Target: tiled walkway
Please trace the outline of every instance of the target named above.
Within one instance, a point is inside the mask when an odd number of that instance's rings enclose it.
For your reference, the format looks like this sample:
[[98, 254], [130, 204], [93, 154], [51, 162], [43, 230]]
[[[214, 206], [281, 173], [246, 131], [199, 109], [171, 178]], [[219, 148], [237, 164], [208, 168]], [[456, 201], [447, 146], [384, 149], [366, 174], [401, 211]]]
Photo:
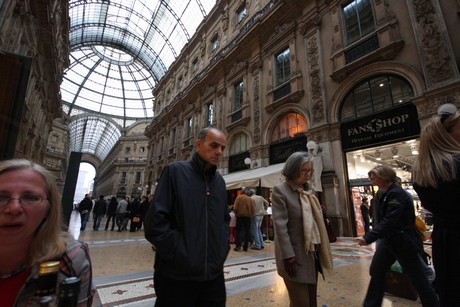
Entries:
[[[104, 231], [105, 220], [99, 231], [92, 231], [92, 221], [89, 221], [85, 231], [80, 231], [78, 214], [72, 214], [70, 229], [71, 233], [77, 238], [88, 243], [93, 264], [93, 274], [99, 298], [94, 302], [94, 306], [153, 306], [155, 299], [155, 294], [152, 281], [154, 252], [149, 243], [145, 240], [143, 231], [133, 232]], [[288, 296], [282, 279], [277, 275], [274, 257], [274, 247], [272, 242], [267, 242], [264, 249], [260, 251], [236, 252], [231, 250], [224, 268], [227, 291], [227, 306], [289, 306]], [[324, 281], [320, 278], [318, 286], [318, 307], [348, 307], [361, 306], [369, 280], [368, 272], [374, 249], [373, 245], [366, 247], [360, 247], [350, 238], [341, 238], [332, 245], [334, 265], [334, 274]], [[382, 306], [406, 307], [415, 306], [421, 306], [420, 302], [407, 300], [387, 295]]]

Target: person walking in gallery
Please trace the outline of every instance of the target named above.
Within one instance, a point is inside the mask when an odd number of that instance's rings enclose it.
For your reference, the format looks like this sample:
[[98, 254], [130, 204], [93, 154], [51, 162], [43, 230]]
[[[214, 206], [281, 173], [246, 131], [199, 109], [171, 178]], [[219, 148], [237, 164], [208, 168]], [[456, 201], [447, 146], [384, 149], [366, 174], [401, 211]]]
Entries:
[[85, 230], [87, 222], [88, 222], [90, 215], [90, 213], [93, 207], [93, 202], [91, 198], [90, 194], [85, 194], [85, 195], [84, 199], [80, 202], [78, 209], [80, 214], [81, 220], [81, 229], [79, 230]]
[[363, 197], [362, 200], [362, 202], [360, 206], [360, 209], [364, 226], [365, 233], [368, 233], [370, 229], [370, 213], [369, 202], [367, 197]]
[[30, 306], [38, 281], [37, 277], [40, 264], [49, 261], [59, 261], [60, 268], [57, 278], [57, 284], [69, 277], [78, 277], [81, 281], [78, 298], [79, 306], [92, 306], [92, 301], [96, 290], [92, 282], [92, 267], [88, 247], [85, 243], [76, 240], [66, 231], [62, 231], [61, 200], [57, 187], [54, 175], [42, 166], [25, 159], [16, 159], [0, 161], [0, 299], [0, 306]]
[[104, 195], [100, 195], [98, 200], [96, 201], [94, 206], [93, 211], [95, 218], [93, 226], [93, 231], [98, 231], [101, 223], [102, 219], [106, 213], [107, 207], [107, 203], [105, 199], [104, 201]]
[[314, 170], [312, 161], [307, 152], [294, 152], [286, 161], [282, 173], [286, 180], [274, 186], [272, 194], [272, 214], [274, 226], [275, 255], [278, 274], [282, 277], [286, 286], [290, 301], [290, 306], [295, 307], [317, 307], [317, 290], [318, 272], [324, 276], [331, 273], [333, 268], [332, 259], [328, 236], [324, 221], [321, 207], [318, 200], [314, 195], [308, 184]]
[[138, 197], [136, 197], [132, 202], [129, 207], [130, 231], [129, 229], [130, 232], [135, 232], [139, 229], [140, 229], [141, 224], [140, 223], [140, 201]]
[[233, 251], [240, 251], [242, 246], [244, 251], [248, 250], [249, 243], [252, 239], [251, 234], [251, 220], [254, 213], [254, 200], [250, 196], [249, 189], [243, 187], [241, 190], [241, 194], [235, 199], [233, 208], [236, 218], [236, 245]]
[[390, 167], [386, 165], [378, 165], [368, 172], [370, 182], [386, 191], [379, 204], [379, 211], [380, 221], [378, 226], [360, 238], [355, 239], [361, 245], [368, 245], [379, 239], [370, 267], [370, 280], [363, 306], [367, 307], [371, 306], [376, 307], [382, 305], [385, 288], [385, 275], [393, 263], [397, 260], [412, 282], [419, 295], [422, 305], [433, 307], [439, 306], [439, 301], [429, 281], [424, 269], [423, 261], [420, 256], [422, 246], [415, 227], [415, 210], [411, 199], [406, 191], [396, 184], [396, 172]]
[[226, 294], [223, 267], [230, 248], [229, 239], [229, 219], [227, 194], [225, 181], [217, 171], [217, 167], [222, 157], [227, 142], [223, 131], [209, 127], [202, 130], [198, 135], [195, 142], [195, 151], [189, 161], [177, 161], [169, 164], [163, 168], [151, 203], [145, 219], [145, 238], [156, 247], [154, 266], [154, 285], [156, 296], [155, 306], [189, 306], [224, 307], [226, 303]]
[[108, 205], [107, 214], [107, 219], [105, 227], [105, 230], [108, 230], [111, 219], [112, 220], [112, 224], [111, 231], [113, 231], [116, 223], [116, 213], [118, 205], [118, 203], [115, 196], [113, 196], [110, 201]]
[[236, 218], [235, 214], [233, 210], [233, 206], [230, 206], [230, 214], [229, 212], [230, 218], [229, 226], [230, 228], [230, 242], [231, 244], [235, 244], [236, 242]]
[[148, 197], [146, 196], [142, 196], [139, 210], [140, 221], [139, 230], [143, 228], [143, 225], [145, 218], [149, 205]]
[[128, 209], [128, 204], [127, 197], [123, 197], [118, 203], [117, 209], [116, 212], [116, 223], [118, 228], [118, 232], [120, 232], [124, 230], [126, 230], [127, 221], [128, 219], [128, 215], [127, 217], [128, 212], [127, 207]]
[[263, 196], [257, 195], [255, 189], [250, 189], [250, 195], [254, 202], [254, 214], [251, 221], [251, 232], [254, 244], [250, 249], [260, 250], [264, 248], [264, 242], [262, 233], [261, 229], [263, 218], [266, 213], [266, 209], [269, 203]]
[[458, 260], [460, 256], [460, 224], [458, 219], [460, 212], [460, 113], [454, 104], [444, 104], [439, 107], [437, 114], [432, 117], [422, 131], [419, 146], [419, 155], [413, 166], [413, 186], [418, 195], [423, 207], [430, 211], [433, 216], [432, 249], [432, 258], [436, 276], [434, 284], [439, 296], [441, 306], [460, 306], [460, 264]]

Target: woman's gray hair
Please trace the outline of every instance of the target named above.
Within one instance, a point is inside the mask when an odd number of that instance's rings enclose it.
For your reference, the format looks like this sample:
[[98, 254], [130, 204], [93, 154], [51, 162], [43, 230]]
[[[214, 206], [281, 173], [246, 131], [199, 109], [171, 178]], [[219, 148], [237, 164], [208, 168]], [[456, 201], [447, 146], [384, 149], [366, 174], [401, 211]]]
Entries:
[[[289, 157], [286, 161], [284, 167], [282, 171], [282, 175], [284, 175], [288, 181], [292, 181], [299, 177], [301, 169], [303, 165], [304, 164], [308, 162], [312, 162], [312, 157], [309, 156], [307, 152], [301, 151], [291, 154]], [[313, 174], [313, 163], [312, 166], [312, 173], [310, 174]]]
[[396, 173], [394, 169], [386, 165], [378, 165], [370, 170], [367, 175], [373, 174], [377, 177], [378, 177], [388, 183], [395, 183], [397, 179]]

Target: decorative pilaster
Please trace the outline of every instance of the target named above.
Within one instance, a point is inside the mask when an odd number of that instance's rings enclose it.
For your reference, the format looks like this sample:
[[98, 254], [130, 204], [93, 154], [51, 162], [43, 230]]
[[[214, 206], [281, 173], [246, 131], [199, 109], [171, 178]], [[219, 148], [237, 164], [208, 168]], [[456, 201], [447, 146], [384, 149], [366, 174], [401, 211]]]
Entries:
[[423, 68], [424, 75], [427, 83], [427, 88], [432, 89], [441, 86], [455, 79], [459, 79], [459, 74], [451, 44], [447, 35], [446, 27], [442, 16], [438, 1], [426, 0], [407, 0], [408, 8], [414, 29], [414, 33], [416, 40]]

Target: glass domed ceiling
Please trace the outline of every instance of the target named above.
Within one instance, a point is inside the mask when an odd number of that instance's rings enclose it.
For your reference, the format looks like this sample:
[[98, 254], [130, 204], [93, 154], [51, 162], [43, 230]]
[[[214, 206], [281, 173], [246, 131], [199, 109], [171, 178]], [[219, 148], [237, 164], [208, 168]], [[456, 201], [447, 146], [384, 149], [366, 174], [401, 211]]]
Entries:
[[[70, 65], [65, 74], [61, 89], [64, 111], [70, 118], [69, 126], [71, 138], [70, 150], [91, 154], [103, 161], [125, 129], [140, 121], [151, 121], [154, 116], [153, 109], [154, 98], [152, 92], [155, 85], [164, 75], [203, 20], [215, 5], [216, 0], [71, 0], [69, 6], [70, 26], [69, 37], [71, 53], [70, 58]], [[100, 138], [101, 131], [109, 132], [118, 137]]]

